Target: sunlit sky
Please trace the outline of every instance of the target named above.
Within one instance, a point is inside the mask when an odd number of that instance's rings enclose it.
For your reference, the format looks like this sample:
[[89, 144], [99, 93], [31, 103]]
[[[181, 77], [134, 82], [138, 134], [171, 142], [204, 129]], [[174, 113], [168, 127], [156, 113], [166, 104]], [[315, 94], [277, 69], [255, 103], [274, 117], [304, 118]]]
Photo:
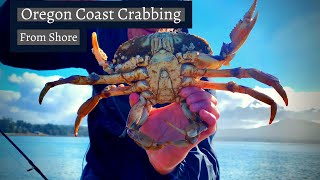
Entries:
[[[234, 68], [238, 67], [249, 68], [256, 68], [273, 75], [279, 78], [282, 85], [286, 87], [289, 92], [289, 102], [295, 103], [299, 103], [300, 110], [295, 104], [285, 110], [290, 111], [305, 111], [312, 108], [319, 109], [317, 101], [320, 91], [319, 71], [320, 63], [319, 59], [320, 35], [320, 2], [313, 0], [259, 0], [257, 8], [259, 15], [258, 21], [247, 40], [231, 63], [231, 67], [222, 67], [225, 68]], [[190, 30], [190, 33], [200, 36], [208, 40], [215, 54], [219, 54], [222, 42], [230, 43], [229, 33], [236, 24], [243, 16], [254, 0], [193, 0], [193, 26]], [[23, 94], [21, 81], [25, 80], [25, 84], [30, 76], [26, 76], [25, 71], [40, 78], [50, 78], [54, 75], [64, 76], [64, 77], [76, 74], [87, 75], [86, 71], [76, 68], [52, 71], [37, 71], [26, 69], [11, 68], [0, 63], [0, 90], [12, 93], [21, 93], [16, 97], [16, 101], [21, 100]], [[234, 80], [239, 84], [245, 85], [254, 88], [263, 88], [269, 91], [268, 87], [254, 80], [242, 80]], [[14, 102], [1, 99], [3, 105], [5, 104], [14, 106]], [[232, 79], [217, 79], [214, 81], [225, 82], [229, 81]], [[319, 121], [316, 116], [308, 120]], [[8, 116], [13, 115], [7, 112], [2, 114]], [[249, 107], [249, 105], [242, 105], [238, 107]], [[16, 107], [21, 110], [23, 108], [18, 106]], [[276, 99], [280, 99], [275, 93]], [[292, 99], [299, 96], [300, 99]], [[223, 104], [220, 109], [224, 110]], [[30, 111], [26, 108], [24, 112]], [[267, 121], [268, 117], [263, 120]], [[36, 97], [33, 101], [37, 101]], [[279, 104], [284, 105], [280, 101]], [[17, 116], [21, 118], [24, 116]], [[77, 106], [74, 111], [79, 107]]]
[[[313, 0], [302, 1], [300, 0], [259, 0], [257, 8], [259, 14], [259, 18], [249, 37], [232, 62], [230, 67], [253, 67], [277, 76], [281, 81], [283, 85], [292, 87], [298, 91], [320, 91], [320, 84], [316, 77], [319, 77], [318, 69], [320, 62], [317, 57], [320, 45], [320, 18], [320, 2]], [[235, 0], [198, 0], [193, 2], [193, 26], [190, 30], [191, 33], [201, 36], [207, 39], [216, 54], [220, 53], [222, 42], [230, 42], [229, 35], [231, 30], [248, 9], [254, 0], [243, 0], [239, 1]], [[7, 67], [0, 64], [1, 72], [0, 76], [1, 84], [0, 89], [18, 89], [15, 85], [8, 83], [7, 76], [13, 73], [20, 75], [26, 70]], [[47, 71], [30, 71], [45, 76], [58, 74], [64, 76], [75, 74], [86, 74], [86, 72], [80, 69], [73, 70]], [[254, 86], [258, 82], [252, 81], [241, 80], [242, 84]]]

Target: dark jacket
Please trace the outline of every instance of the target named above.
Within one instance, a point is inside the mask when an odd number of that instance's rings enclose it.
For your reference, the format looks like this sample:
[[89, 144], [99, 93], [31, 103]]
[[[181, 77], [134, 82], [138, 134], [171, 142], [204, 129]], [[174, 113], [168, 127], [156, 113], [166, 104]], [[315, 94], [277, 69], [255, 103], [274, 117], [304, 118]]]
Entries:
[[[210, 144], [212, 141], [212, 136], [200, 143], [197, 147], [192, 149], [184, 161], [181, 162], [173, 172], [168, 175], [164, 176], [157, 173], [149, 162], [146, 152], [138, 146], [129, 138], [118, 138], [124, 129], [128, 113], [130, 109], [128, 96], [121, 96], [102, 99], [92, 112], [88, 116], [88, 123], [90, 142], [90, 147], [86, 157], [87, 163], [94, 173], [104, 179], [208, 179], [219, 178], [219, 169], [217, 160]], [[88, 41], [88, 49], [86, 53], [9, 53], [9, 3], [6, 1], [0, 10], [0, 31], [1, 37], [0, 59], [3, 64], [16, 67], [40, 70], [50, 70], [73, 67], [86, 69], [90, 73], [105, 74], [101, 67], [99, 66], [91, 52], [91, 41]], [[118, 46], [127, 40], [127, 29], [103, 29], [97, 30], [100, 44], [101, 47], [111, 59]], [[93, 95], [103, 90], [106, 85], [93, 85]], [[90, 40], [91, 32], [96, 30], [88, 30], [88, 40]]]

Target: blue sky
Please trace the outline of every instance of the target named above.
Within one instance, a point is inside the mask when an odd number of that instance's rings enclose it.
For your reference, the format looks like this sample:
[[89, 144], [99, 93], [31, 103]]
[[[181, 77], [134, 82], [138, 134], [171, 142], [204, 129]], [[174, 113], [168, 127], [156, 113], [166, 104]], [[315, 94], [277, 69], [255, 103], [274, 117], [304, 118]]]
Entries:
[[[318, 54], [318, 48], [320, 44], [320, 36], [318, 33], [320, 29], [320, 2], [308, 0], [307, 1], [293, 0], [259, 0], [257, 8], [259, 13], [259, 17], [257, 22], [249, 37], [244, 45], [238, 52], [235, 58], [231, 63], [231, 67], [254, 67], [274, 75], [280, 79], [283, 85], [293, 87], [298, 91], [320, 91], [320, 83], [316, 83], [319, 76], [318, 69], [320, 65]], [[219, 53], [222, 41], [229, 42], [229, 32], [248, 9], [253, 0], [243, 0], [239, 1], [233, 0], [205, 0], [200, 3], [194, 0], [193, 13], [193, 24], [192, 33], [205, 37], [210, 43], [213, 48], [214, 52]], [[254, 86], [257, 82], [249, 81], [250, 85]], [[245, 81], [241, 80], [242, 84]]]
[[[231, 63], [231, 67], [222, 67], [225, 68], [234, 68], [238, 67], [249, 68], [256, 68], [273, 75], [279, 78], [282, 84], [289, 93], [289, 102], [296, 103], [283, 110], [282, 114], [293, 112], [293, 114], [288, 115], [283, 115], [283, 118], [294, 117], [294, 113], [300, 112], [306, 115], [311, 108], [320, 109], [316, 100], [319, 96], [320, 90], [319, 75], [318, 71], [320, 64], [318, 55], [320, 44], [320, 11], [320, 3], [316, 1], [286, 0], [259, 0], [257, 8], [259, 15], [258, 21], [247, 40]], [[34, 81], [37, 79], [44, 82], [44, 80], [53, 79], [54, 75], [64, 76], [64, 77], [76, 74], [87, 75], [84, 70], [74, 68], [54, 71], [37, 71], [26, 69], [13, 68], [0, 64], [0, 79], [1, 83], [0, 88], [3, 98], [0, 93], [0, 104], [15, 107], [7, 109], [3, 115], [10, 116], [24, 117], [23, 115], [17, 116], [18, 112], [34, 112], [27, 117], [39, 116], [42, 111], [48, 111], [55, 106], [39, 107], [36, 103], [37, 97], [22, 91], [29, 91], [26, 87], [32, 87], [35, 92], [44, 85]], [[219, 54], [222, 42], [230, 43], [229, 33], [236, 24], [243, 16], [254, 0], [193, 0], [193, 27], [190, 31], [190, 33], [200, 36], [208, 40], [215, 54]], [[252, 110], [252, 107], [257, 108], [262, 107], [264, 112], [265, 118], [260, 117], [267, 122], [269, 110], [267, 106], [261, 105], [257, 105], [255, 101], [247, 99], [247, 97], [234, 95], [222, 92], [221, 97], [225, 98], [221, 106], [221, 111], [232, 112], [237, 114], [241, 111], [236, 108], [229, 108], [230, 104], [237, 99], [239, 107], [244, 108], [251, 108], [250, 113], [254, 115], [259, 111]], [[279, 98], [275, 93], [266, 86], [254, 80], [233, 80], [240, 84], [259, 89], [264, 92], [269, 93]], [[72, 111], [76, 111], [81, 104], [89, 95], [78, 97], [77, 104], [73, 104]], [[306, 118], [313, 121], [319, 121], [316, 116], [320, 114], [316, 110], [314, 114], [306, 116], [301, 115], [301, 119]], [[68, 116], [60, 117], [73, 119], [64, 122], [72, 124], [75, 115], [68, 111]], [[22, 101], [31, 103], [30, 106], [36, 106], [29, 109], [22, 105], [18, 105]], [[217, 79], [214, 81], [227, 82], [231, 79]], [[61, 92], [73, 94], [71, 90], [61, 90]], [[63, 107], [61, 104], [66, 102], [61, 101], [56, 105]], [[89, 87], [83, 91], [90, 94]], [[61, 95], [55, 94], [59, 97], [67, 96], [67, 94]], [[226, 119], [225, 127], [230, 125]], [[256, 122], [252, 127], [259, 126]], [[8, 92], [13, 98], [9, 98]], [[242, 123], [237, 127], [243, 127]], [[60, 123], [63, 121], [58, 121], [54, 123]], [[34, 98], [35, 103], [30, 99]], [[279, 101], [279, 104], [283, 105], [283, 103]], [[242, 113], [237, 115], [242, 117]], [[249, 118], [254, 119], [254, 116]]]
[[[292, 87], [298, 91], [320, 91], [320, 84], [316, 77], [320, 75], [317, 70], [320, 65], [318, 58], [317, 48], [320, 44], [320, 35], [316, 34], [320, 31], [320, 14], [318, 10], [320, 9], [320, 3], [316, 1], [284, 0], [259, 0], [257, 10], [259, 13], [259, 18], [249, 37], [232, 62], [230, 67], [253, 67], [264, 71], [279, 77], [283, 85]], [[243, 0], [239, 1], [235, 0], [205, 0], [201, 1], [193, 1], [193, 27], [189, 32], [203, 37], [208, 40], [215, 53], [219, 54], [222, 42], [229, 42], [229, 34], [231, 30], [248, 9], [253, 1], [251, 0]], [[6, 77], [12, 73], [21, 74], [26, 71], [1, 65], [0, 76], [1, 84], [0, 89], [18, 89], [15, 85], [8, 83]], [[30, 71], [45, 76], [57, 74], [64, 76], [75, 74], [86, 74], [86, 72], [79, 69], [74, 69], [70, 70], [50, 71]], [[241, 83], [250, 86], [255, 86], [257, 82], [250, 80], [241, 80]], [[226, 81], [224, 79], [216, 81]]]

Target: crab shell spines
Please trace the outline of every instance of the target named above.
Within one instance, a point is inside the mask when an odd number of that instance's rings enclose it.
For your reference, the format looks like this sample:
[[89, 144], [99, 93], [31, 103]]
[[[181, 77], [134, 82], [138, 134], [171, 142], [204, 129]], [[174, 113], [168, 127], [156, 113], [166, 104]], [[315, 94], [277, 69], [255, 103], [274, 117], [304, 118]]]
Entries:
[[131, 59], [138, 56], [141, 58], [148, 57], [152, 57], [154, 53], [152, 49], [151, 45], [153, 38], [161, 36], [163, 37], [167, 36], [168, 38], [172, 38], [173, 42], [173, 50], [172, 54], [182, 53], [182, 54], [188, 51], [196, 51], [205, 53], [213, 55], [213, 52], [210, 47], [207, 41], [200, 37], [193, 35], [181, 32], [178, 33], [174, 32], [159, 32], [153, 34], [142, 36], [137, 37], [127, 41], [120, 45], [116, 52], [114, 56], [113, 63], [113, 67], [124, 64], [128, 61], [133, 60]]

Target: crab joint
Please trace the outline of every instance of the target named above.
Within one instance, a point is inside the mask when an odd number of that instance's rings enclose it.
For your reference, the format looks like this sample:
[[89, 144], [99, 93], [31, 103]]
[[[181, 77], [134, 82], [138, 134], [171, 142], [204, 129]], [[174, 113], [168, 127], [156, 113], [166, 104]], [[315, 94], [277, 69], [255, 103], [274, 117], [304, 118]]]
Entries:
[[149, 89], [150, 87], [147, 81], [138, 81], [135, 85], [136, 90], [139, 92], [141, 92]]
[[193, 78], [189, 77], [183, 77], [182, 80], [181, 84], [183, 87], [192, 86], [193, 82]]
[[148, 77], [148, 73], [146, 68], [139, 68], [134, 71], [129, 72], [125, 73], [121, 73], [121, 77], [127, 82], [131, 82], [132, 81], [146, 79]]
[[193, 76], [196, 69], [196, 67], [194, 65], [184, 64], [181, 66], [181, 75], [184, 76]]
[[126, 72], [136, 68], [140, 66], [147, 66], [150, 59], [150, 57], [149, 56], [145, 56], [144, 58], [139, 55], [138, 55], [134, 57], [132, 57], [127, 61], [122, 64], [118, 64], [115, 68], [115, 72], [117, 73]]

